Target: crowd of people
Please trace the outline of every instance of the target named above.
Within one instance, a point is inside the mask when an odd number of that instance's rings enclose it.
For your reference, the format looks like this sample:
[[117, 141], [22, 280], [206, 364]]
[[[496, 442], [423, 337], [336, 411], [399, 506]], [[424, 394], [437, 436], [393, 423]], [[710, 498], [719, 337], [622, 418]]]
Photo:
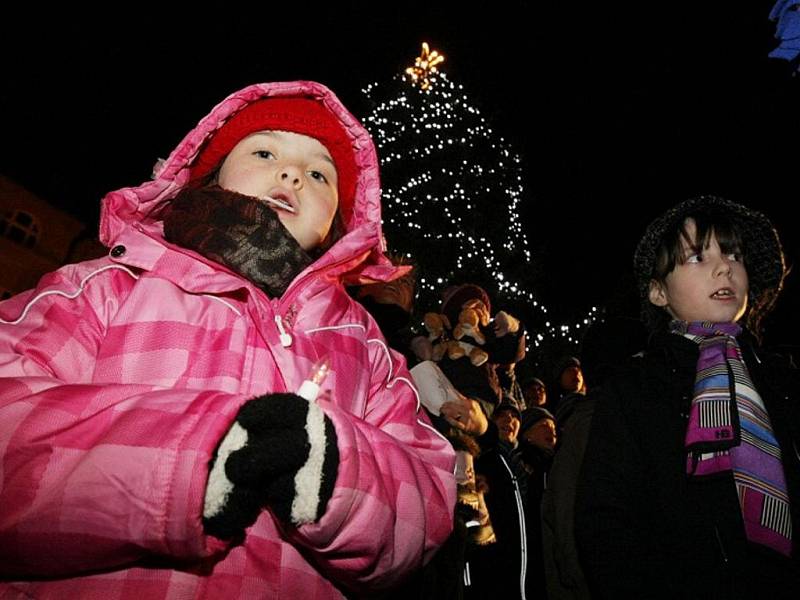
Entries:
[[[410, 364], [433, 360], [457, 391], [457, 399], [445, 402], [431, 419], [474, 468], [474, 478], [460, 474], [456, 530], [464, 539], [459, 554], [448, 553], [448, 561], [459, 560], [465, 576], [445, 592], [415, 589], [416, 597], [513, 598], [721, 598], [794, 597], [798, 588], [798, 560], [792, 535], [798, 518], [800, 409], [796, 396], [798, 374], [791, 360], [762, 349], [760, 324], [779, 294], [787, 270], [777, 232], [765, 215], [719, 197], [698, 197], [679, 204], [651, 223], [638, 246], [634, 262], [641, 302], [642, 318], [614, 317], [597, 322], [587, 331], [579, 357], [559, 357], [550, 376], [527, 376], [517, 383], [514, 366], [524, 360], [525, 325], [502, 311], [490, 318], [491, 300], [485, 290], [471, 283], [446, 289], [438, 318], [424, 317], [427, 338], [394, 336]], [[470, 321], [458, 312], [478, 311], [477, 326], [467, 335], [451, 324]], [[381, 324], [386, 331], [399, 330], [412, 315], [409, 304], [403, 318]], [[475, 350], [449, 351], [454, 339], [481, 348], [480, 361]], [[464, 445], [465, 433], [476, 443]]]
[[[399, 353], [404, 355], [414, 377], [417, 365], [433, 361], [457, 393], [428, 415], [437, 428], [449, 439], [457, 454], [457, 464], [466, 466], [456, 472], [459, 493], [454, 532], [445, 549], [426, 567], [390, 597], [449, 598], [544, 598], [558, 595], [561, 577], [554, 568], [564, 569], [565, 537], [572, 537], [572, 515], [576, 483], [593, 404], [588, 385], [599, 386], [606, 372], [644, 348], [645, 333], [636, 320], [625, 321], [623, 333], [617, 333], [616, 347], [609, 342], [611, 319], [596, 323], [586, 337], [583, 352], [593, 363], [588, 369], [577, 356], [562, 356], [550, 361], [553, 372], [537, 374], [526, 367], [526, 332], [523, 323], [503, 311], [491, 316], [492, 298], [479, 285], [467, 283], [445, 289], [438, 312], [421, 315], [414, 308], [414, 274], [408, 274], [399, 280], [360, 287], [356, 293]], [[475, 329], [467, 335], [452, 325], [465, 322], [464, 312], [476, 312]], [[573, 543], [570, 550], [576, 582], [567, 587], [585, 586]], [[446, 345], [455, 342], [480, 348], [482, 360], [474, 360], [476, 353], [469, 347], [450, 353]], [[423, 396], [428, 388], [420, 383], [419, 391]], [[517, 381], [518, 365], [525, 374]], [[442, 343], [446, 347], [439, 352], [434, 348]]]
[[414, 307], [414, 270], [387, 258], [381, 232], [378, 163], [371, 137], [326, 87], [308, 82], [251, 85], [225, 99], [186, 136], [149, 182], [104, 197], [100, 235], [109, 255], [46, 275], [37, 287], [0, 304], [0, 596], [11, 598], [551, 598], [789, 598], [800, 590], [800, 553], [795, 539], [800, 513], [800, 414], [797, 372], [791, 362], [762, 348], [761, 321], [774, 305], [787, 272], [780, 240], [767, 217], [740, 204], [709, 196], [682, 201], [646, 229], [633, 259], [643, 318], [610, 317], [590, 327], [578, 356], [550, 357], [550, 373], [525, 368], [527, 327], [474, 282], [451, 282], [437, 307]]

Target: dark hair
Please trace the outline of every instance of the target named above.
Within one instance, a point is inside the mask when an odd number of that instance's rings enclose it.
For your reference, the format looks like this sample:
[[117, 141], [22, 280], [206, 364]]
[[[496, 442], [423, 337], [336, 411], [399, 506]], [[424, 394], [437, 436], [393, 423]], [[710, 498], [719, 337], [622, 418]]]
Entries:
[[[664, 329], [670, 319], [667, 311], [649, 302], [649, 288], [653, 280], [662, 283], [670, 272], [685, 260], [684, 242], [699, 250], [706, 247], [714, 234], [723, 253], [739, 253], [747, 270], [749, 279], [748, 310], [745, 316], [745, 325], [756, 337], [760, 336], [762, 320], [771, 310], [781, 290], [786, 272], [780, 240], [770, 221], [762, 214], [728, 200], [711, 196], [704, 196], [686, 201], [674, 207], [650, 224], [639, 243], [634, 258], [634, 269], [639, 289], [643, 320], [651, 331]], [[693, 219], [696, 228], [695, 239], [689, 239], [686, 229], [687, 219]]]
[[473, 437], [454, 428], [450, 428], [446, 435], [451, 444], [456, 451], [464, 451], [476, 458], [480, 453], [480, 447]]
[[[684, 249], [686, 245], [698, 254], [709, 247], [713, 235], [715, 237], [723, 254], [738, 254], [742, 256], [743, 263], [747, 266], [747, 256], [744, 241], [735, 224], [728, 215], [717, 211], [710, 211], [687, 215], [682, 222], [676, 222], [673, 227], [665, 232], [656, 251], [656, 258], [650, 278], [663, 284], [668, 274], [672, 272], [677, 265], [684, 263], [686, 258]], [[691, 239], [687, 230], [688, 220], [694, 221], [695, 227], [695, 238]]]
[[198, 177], [193, 177], [185, 184], [184, 188], [193, 190], [205, 187], [211, 185], [217, 184], [219, 179], [219, 175], [224, 161], [221, 161], [213, 168], [206, 173]]

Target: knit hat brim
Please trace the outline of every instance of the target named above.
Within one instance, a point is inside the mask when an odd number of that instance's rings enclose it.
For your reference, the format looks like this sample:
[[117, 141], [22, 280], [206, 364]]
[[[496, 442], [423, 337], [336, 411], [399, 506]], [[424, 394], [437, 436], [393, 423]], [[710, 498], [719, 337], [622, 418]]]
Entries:
[[473, 284], [464, 284], [448, 288], [443, 295], [441, 311], [447, 316], [451, 323], [455, 324], [458, 320], [458, 316], [463, 306], [467, 301], [475, 299], [482, 301], [491, 315], [491, 302], [488, 294], [484, 289], [477, 285]]
[[568, 368], [572, 367], [576, 367], [580, 368], [581, 366], [580, 360], [578, 358], [571, 356], [562, 356], [555, 365], [553, 372], [553, 379], [557, 381], [561, 376], [564, 371]]
[[541, 407], [534, 406], [526, 409], [522, 414], [519, 435], [521, 435], [532, 426], [544, 419], [549, 419], [555, 421], [554, 415], [546, 409]]
[[522, 414], [517, 405], [515, 401], [510, 401], [506, 400], [497, 405], [497, 406], [492, 413], [493, 416], [498, 415], [503, 412], [510, 412], [514, 413], [517, 418], [521, 420]]
[[339, 210], [345, 222], [349, 222], [352, 213], [358, 174], [353, 143], [338, 118], [316, 99], [301, 97], [277, 97], [261, 99], [250, 104], [227, 120], [212, 136], [200, 152], [191, 169], [192, 179], [197, 180], [212, 172], [241, 140], [254, 133], [261, 131], [285, 131], [309, 136], [323, 144], [330, 153], [337, 171], [337, 186], [339, 201]]

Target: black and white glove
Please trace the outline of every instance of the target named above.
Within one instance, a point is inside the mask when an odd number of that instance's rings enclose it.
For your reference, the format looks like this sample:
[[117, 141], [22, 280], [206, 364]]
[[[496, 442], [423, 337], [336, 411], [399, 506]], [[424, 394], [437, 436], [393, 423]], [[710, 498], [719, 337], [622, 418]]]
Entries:
[[255, 398], [242, 406], [234, 423], [218, 447], [210, 472], [206, 490], [203, 519], [206, 532], [222, 539], [229, 539], [239, 535], [256, 520], [262, 508], [266, 506], [281, 520], [299, 525], [316, 521], [321, 517], [333, 492], [339, 461], [336, 433], [333, 424], [318, 405], [292, 393], [276, 393]]

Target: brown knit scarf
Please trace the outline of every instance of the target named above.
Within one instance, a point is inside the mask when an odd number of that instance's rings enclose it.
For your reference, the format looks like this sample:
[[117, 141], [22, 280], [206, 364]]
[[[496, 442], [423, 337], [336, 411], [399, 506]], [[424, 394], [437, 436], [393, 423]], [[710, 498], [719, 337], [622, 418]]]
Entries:
[[283, 225], [274, 211], [255, 198], [223, 189], [215, 184], [203, 187], [183, 190], [172, 200], [164, 215], [164, 237], [170, 242], [197, 252], [203, 256], [229, 268], [252, 282], [272, 297], [280, 297], [297, 274], [313, 262], [312, 258], [306, 253]]

